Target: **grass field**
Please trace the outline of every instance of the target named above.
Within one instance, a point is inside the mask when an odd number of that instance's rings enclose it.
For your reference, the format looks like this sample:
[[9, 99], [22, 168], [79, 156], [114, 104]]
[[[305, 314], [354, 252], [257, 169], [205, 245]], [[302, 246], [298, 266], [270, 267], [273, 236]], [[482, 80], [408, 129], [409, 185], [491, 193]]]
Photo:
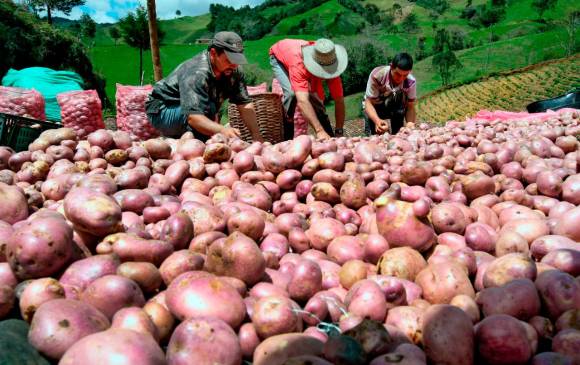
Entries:
[[[430, 11], [406, 0], [396, 0], [403, 8], [403, 15], [412, 11], [417, 15], [420, 28], [416, 33], [388, 34], [380, 29], [367, 29], [364, 34], [375, 39], [388, 49], [389, 54], [404, 51], [414, 54], [417, 48], [417, 38], [425, 36], [428, 50], [432, 45], [434, 32], [432, 26], [434, 22], [440, 27], [461, 30], [466, 34], [466, 38], [474, 43], [475, 47], [455, 52], [464, 67], [455, 76], [452, 82], [457, 85], [468, 83], [497, 72], [503, 72], [548, 60], [566, 56], [563, 44], [566, 37], [564, 26], [538, 22], [536, 13], [530, 6], [532, 0], [509, 1], [505, 19], [492, 28], [493, 34], [499, 37], [498, 41], [489, 43], [490, 30], [469, 27], [467, 21], [458, 17], [465, 6], [465, 0], [450, 0], [451, 8], [435, 20], [430, 16]], [[132, 49], [121, 43], [115, 46], [104, 26], [99, 26], [95, 40], [96, 45], [90, 51], [94, 68], [107, 79], [106, 93], [114, 104], [115, 83], [135, 85], [140, 83], [138, 50]], [[337, 13], [346, 10], [335, 0], [331, 0], [310, 11], [284, 19], [273, 29], [272, 34], [258, 40], [245, 42], [246, 55], [253, 68], [259, 70], [265, 81], [271, 79], [268, 51], [272, 44], [283, 38], [317, 39], [319, 35], [288, 35], [284, 33], [304, 19], [318, 19], [325, 24], [331, 24]], [[161, 21], [161, 26], [167, 35], [161, 49], [162, 66], [165, 76], [181, 63], [206, 47], [192, 44], [197, 38], [208, 34], [204, 27], [211, 21], [207, 14], [199, 17], [184, 17]], [[416, 63], [413, 72], [419, 82], [418, 92], [420, 96], [431, 93], [442, 87], [440, 78], [432, 66], [430, 57]], [[544, 20], [564, 19], [567, 11], [580, 8], [574, 0], [559, 0], [555, 9], [545, 13]], [[347, 96], [347, 118], [356, 118], [360, 112], [361, 93]], [[151, 52], [143, 52], [144, 71], [143, 83], [152, 83]], [[396, 1], [390, 0], [367, 0], [362, 3], [373, 3], [383, 10], [391, 8]], [[293, 4], [263, 9], [262, 15], [268, 16], [283, 8], [289, 9]], [[338, 43], [354, 37], [344, 36], [334, 39]], [[486, 0], [473, 0], [474, 5], [483, 4]]]

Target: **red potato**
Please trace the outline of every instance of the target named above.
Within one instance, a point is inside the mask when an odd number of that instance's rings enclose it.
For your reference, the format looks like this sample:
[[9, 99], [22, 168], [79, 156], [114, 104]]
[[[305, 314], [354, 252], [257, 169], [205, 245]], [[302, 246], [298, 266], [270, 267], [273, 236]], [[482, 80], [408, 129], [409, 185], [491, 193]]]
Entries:
[[376, 215], [377, 226], [380, 234], [386, 239], [391, 247], [407, 246], [422, 252], [427, 250], [434, 244], [436, 239], [433, 227], [428, 219], [415, 216], [413, 212], [413, 204], [399, 200], [383, 199], [379, 198], [374, 204], [378, 207]]
[[525, 255], [529, 255], [529, 246], [527, 240], [523, 236], [516, 232], [508, 231], [504, 231], [500, 234], [499, 234], [495, 243], [495, 253], [497, 257], [500, 257], [512, 253], [520, 253]]
[[340, 189], [340, 198], [343, 204], [350, 208], [354, 209], [358, 209], [365, 205], [367, 200], [367, 196], [365, 184], [363, 179], [359, 178], [351, 178], [344, 183]]
[[401, 331], [412, 343], [419, 344], [422, 342], [423, 336], [423, 330], [422, 332], [423, 322], [424, 310], [416, 307], [408, 306], [400, 306], [392, 308], [388, 311], [385, 323], [386, 324], [394, 327]]
[[147, 312], [140, 308], [134, 307], [130, 307], [128, 308], [123, 308], [116, 312], [111, 323], [111, 328], [120, 328], [127, 329], [152, 336], [157, 342], [159, 338], [155, 324]]
[[96, 249], [97, 253], [102, 254], [116, 254], [122, 262], [131, 261], [149, 262], [157, 266], [161, 264], [166, 258], [174, 252], [173, 246], [169, 243], [164, 241], [151, 239], [145, 239], [132, 234], [124, 233], [118, 233], [106, 236]]
[[252, 322], [260, 338], [264, 339], [281, 334], [294, 332], [302, 330], [302, 316], [296, 311], [299, 307], [286, 296], [269, 296], [258, 299], [253, 306], [253, 311], [251, 317]]
[[361, 260], [353, 259], [354, 260], [349, 260], [342, 265], [339, 272], [339, 278], [341, 286], [348, 290], [355, 284], [359, 281], [367, 278], [369, 268], [367, 263]]
[[159, 269], [160, 274], [163, 281], [167, 286], [178, 276], [185, 272], [201, 270], [204, 264], [204, 257], [198, 253], [187, 250], [180, 250], [174, 252], [164, 260]]
[[182, 212], [178, 212], [168, 217], [164, 224], [160, 234], [160, 240], [166, 241], [172, 245], [176, 251], [186, 248], [194, 236], [194, 228], [193, 223], [188, 215]]
[[580, 306], [580, 282], [570, 275], [566, 273], [556, 270], [550, 270], [544, 272], [539, 275], [535, 282], [536, 287], [541, 297], [543, 306], [546, 310], [550, 319], [555, 320], [566, 311]]
[[9, 314], [12, 310], [14, 306], [15, 298], [15, 290], [11, 286], [5, 285], [0, 284], [0, 319], [2, 319]]
[[322, 289], [322, 272], [319, 265], [314, 261], [307, 259], [302, 259], [295, 265], [293, 274], [288, 285], [288, 292], [291, 298], [298, 301], [306, 301], [319, 291]]
[[0, 220], [4, 221], [11, 224], [24, 220], [28, 217], [28, 212], [27, 199], [20, 189], [14, 186], [11, 186], [4, 183], [0, 183], [0, 204], [3, 208], [0, 214]]
[[495, 259], [487, 268], [483, 280], [483, 284], [485, 288], [501, 286], [513, 280], [521, 278], [526, 278], [531, 280], [535, 280], [537, 275], [537, 270], [535, 262], [530, 257], [520, 253], [511, 253]]
[[[443, 304], [437, 304], [428, 308], [423, 315], [422, 328], [425, 353], [430, 360], [437, 363], [454, 364], [474, 364], [474, 335], [472, 322], [468, 315], [460, 309], [451, 305]], [[453, 351], [448, 350], [453, 347]]]
[[255, 329], [253, 323], [245, 323], [239, 328], [238, 334], [239, 342], [243, 358], [251, 359], [254, 352], [257, 347], [261, 341], [258, 336]]
[[104, 194], [93, 191], [86, 188], [73, 188], [67, 195], [64, 200], [64, 209], [67, 219], [73, 223], [74, 228], [94, 235], [103, 236], [120, 230], [121, 214], [121, 209], [114, 199]]
[[565, 236], [577, 242], [580, 242], [580, 227], [577, 222], [579, 221], [580, 217], [580, 207], [576, 207], [568, 211], [559, 218], [553, 230], [553, 234]]
[[14, 274], [8, 263], [4, 262], [0, 262], [0, 285], [4, 286], [8, 286], [12, 288], [14, 288], [18, 285], [18, 280]]
[[482, 312], [485, 317], [496, 314], [506, 314], [522, 320], [527, 320], [539, 314], [541, 306], [539, 295], [533, 282], [528, 279], [516, 279], [498, 287], [487, 288], [478, 293], [476, 300]]
[[351, 236], [345, 235], [343, 236], [339, 236], [333, 239], [330, 243], [327, 248], [327, 252], [329, 259], [336, 262], [341, 265], [350, 260], [356, 259], [361, 260], [364, 258], [364, 245], [361, 239], [355, 236]]
[[467, 295], [471, 297], [475, 297], [474, 289], [467, 275], [467, 270], [460, 265], [451, 261], [429, 265], [416, 275], [415, 282], [423, 289], [423, 297], [431, 303], [438, 304], [445, 304], [450, 302], [456, 295], [463, 294]]
[[[242, 361], [242, 350], [235, 332], [223, 321], [215, 318], [207, 317], [199, 317], [186, 320], [177, 327], [170, 340], [167, 351], [167, 365], [196, 364], [208, 364], [239, 365]], [[216, 346], [222, 350], [216, 352]]]
[[19, 301], [20, 312], [23, 319], [30, 323], [36, 311], [42, 304], [51, 300], [64, 298], [65, 294], [64, 289], [58, 281], [52, 278], [44, 278], [31, 281], [20, 294]]
[[[65, 354], [58, 364], [65, 365], [82, 364], [91, 365], [116, 363], [122, 365], [138, 364], [149, 365], [161, 365], [166, 364], [165, 356], [162, 350], [153, 338], [149, 335], [130, 330], [116, 328], [90, 335], [75, 343]], [[101, 351], [105, 347], [107, 351]]]
[[144, 293], [154, 293], [160, 288], [163, 281], [158, 268], [154, 265], [148, 262], [123, 262], [117, 269], [116, 274], [132, 280], [137, 283]]
[[500, 234], [505, 231], [510, 231], [515, 232], [523, 236], [527, 241], [529, 245], [536, 239], [543, 236], [550, 234], [550, 229], [548, 225], [546, 220], [540, 219], [516, 219], [510, 221], [503, 225], [500, 231]]
[[490, 364], [526, 364], [533, 355], [532, 347], [528, 339], [526, 328], [520, 321], [510, 316], [502, 314], [498, 314], [486, 318], [476, 327], [475, 334], [475, 340], [479, 356]]
[[252, 210], [247, 210], [249, 211], [244, 211], [234, 214], [228, 218], [227, 223], [228, 231], [230, 234], [237, 231], [249, 237], [255, 241], [259, 241], [262, 237], [265, 227], [265, 221], [263, 217], [257, 213]]
[[13, 232], [6, 245], [6, 257], [15, 275], [20, 279], [30, 279], [50, 276], [60, 271], [72, 256], [74, 247], [72, 239], [73, 235], [71, 227], [59, 215], [54, 217], [40, 217], [24, 222]]
[[563, 354], [554, 352], [543, 352], [534, 356], [531, 361], [531, 365], [551, 365], [555, 364], [564, 365], [574, 365], [572, 358]]
[[576, 308], [574, 309], [570, 309], [565, 312], [557, 319], [556, 324], [556, 331], [558, 332], [570, 328], [580, 330], [580, 308]]
[[450, 304], [459, 308], [465, 312], [471, 319], [473, 324], [479, 322], [480, 318], [480, 311], [477, 304], [475, 300], [467, 295], [461, 294], [456, 296], [451, 300]]
[[547, 255], [542, 258], [541, 262], [544, 264], [549, 265], [557, 269], [565, 272], [573, 276], [577, 276], [580, 275], [580, 246], [579, 248], [569, 249], [559, 249], [551, 251]]
[[321, 341], [305, 334], [299, 333], [289, 333], [270, 337], [260, 343], [254, 352], [253, 361], [253, 365], [275, 365], [282, 364], [288, 359], [297, 356], [313, 355], [314, 356], [321, 355], [323, 351], [324, 343]]
[[212, 316], [223, 320], [233, 328], [236, 329], [240, 326], [244, 318], [246, 310], [242, 297], [234, 287], [216, 277], [200, 277], [197, 271], [191, 271], [180, 275], [172, 281], [167, 290], [166, 301], [168, 308], [175, 317], [180, 320], [188, 319], [197, 316]]
[[423, 257], [414, 249], [407, 247], [399, 247], [387, 250], [381, 257], [381, 258], [377, 264], [380, 274], [394, 276], [403, 279], [414, 281], [418, 273], [422, 271], [427, 265], [427, 263]]
[[107, 275], [97, 279], [90, 283], [80, 297], [81, 301], [91, 305], [103, 313], [107, 318], [112, 319], [113, 315], [120, 309], [125, 307], [132, 306], [142, 307], [145, 303], [144, 295], [137, 283], [130, 279], [119, 275]]
[[41, 305], [36, 312], [33, 318], [28, 336], [28, 341], [40, 352], [51, 359], [58, 360], [64, 355], [71, 346], [86, 336], [99, 332], [104, 331], [109, 328], [110, 323], [106, 316], [91, 305], [79, 301], [64, 299], [56, 299], [47, 302]]
[[214, 241], [218, 239], [227, 237], [223, 232], [213, 231], [209, 231], [198, 235], [194, 235], [194, 237], [190, 243], [189, 250], [200, 253], [204, 255], [207, 253], [207, 249]]
[[371, 280], [362, 280], [357, 283], [349, 290], [344, 303], [347, 306], [349, 313], [381, 322], [385, 319], [387, 308], [386, 298], [380, 286], [375, 282]]
[[334, 238], [340, 236], [345, 235], [346, 232], [343, 224], [337, 220], [330, 218], [324, 218], [317, 221], [315, 225], [311, 225], [309, 229], [305, 232], [308, 238], [313, 249], [325, 250]]
[[572, 329], [566, 329], [556, 334], [552, 342], [552, 351], [565, 355], [571, 358], [575, 364], [580, 361], [580, 330]]
[[546, 255], [550, 252], [555, 250], [562, 249], [574, 249], [578, 248], [578, 243], [574, 241], [567, 237], [558, 235], [548, 235], [537, 238], [533, 241], [530, 247], [531, 254], [536, 260], [540, 260]]
[[220, 275], [235, 277], [243, 281], [248, 285], [253, 285], [261, 279], [265, 271], [266, 264], [262, 253], [254, 241], [250, 238], [239, 232], [234, 232], [223, 241], [215, 241], [209, 248], [205, 264], [206, 269], [210, 272]]
[[107, 275], [115, 274], [120, 263], [118, 256], [114, 255], [97, 255], [74, 262], [70, 265], [63, 274], [59, 281], [63, 285], [67, 299], [78, 299], [81, 292], [85, 290], [90, 283], [100, 277]]

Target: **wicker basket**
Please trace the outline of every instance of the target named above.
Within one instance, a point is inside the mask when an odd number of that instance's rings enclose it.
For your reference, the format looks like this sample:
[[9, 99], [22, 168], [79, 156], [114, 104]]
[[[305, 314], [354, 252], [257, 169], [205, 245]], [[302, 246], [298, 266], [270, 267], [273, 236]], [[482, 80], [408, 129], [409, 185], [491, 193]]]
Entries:
[[[280, 95], [273, 93], [258, 93], [250, 96], [254, 106], [256, 114], [256, 120], [263, 139], [274, 144], [283, 141], [284, 136], [283, 125], [284, 114]], [[247, 142], [252, 142], [252, 137], [249, 131], [241, 117], [236, 105], [230, 104], [228, 108], [228, 117], [231, 127], [236, 128], [240, 130], [242, 139]]]

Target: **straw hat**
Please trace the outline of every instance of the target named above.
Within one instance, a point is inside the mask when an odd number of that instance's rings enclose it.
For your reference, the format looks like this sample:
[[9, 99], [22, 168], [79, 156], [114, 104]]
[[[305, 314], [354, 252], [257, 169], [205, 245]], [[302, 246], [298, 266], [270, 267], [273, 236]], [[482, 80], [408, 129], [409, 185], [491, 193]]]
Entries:
[[306, 46], [302, 48], [303, 61], [308, 71], [315, 76], [324, 79], [331, 79], [340, 76], [346, 69], [348, 62], [348, 58], [347, 53], [344, 47], [340, 45], [336, 45], [331, 40], [322, 38], [316, 41], [314, 45]]

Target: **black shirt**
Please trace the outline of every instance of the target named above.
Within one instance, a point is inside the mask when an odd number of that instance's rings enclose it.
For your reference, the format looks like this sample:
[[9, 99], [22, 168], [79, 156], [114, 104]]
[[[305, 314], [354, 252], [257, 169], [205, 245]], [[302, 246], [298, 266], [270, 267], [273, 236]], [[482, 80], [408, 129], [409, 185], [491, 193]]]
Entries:
[[157, 113], [161, 104], [168, 106], [180, 105], [183, 114], [202, 114], [214, 121], [219, 112], [224, 100], [227, 99], [232, 103], [237, 105], [250, 103], [251, 99], [249, 97], [243, 75], [237, 68], [229, 77], [223, 76], [218, 80], [215, 76], [211, 67], [209, 52], [206, 50], [179, 65], [170, 75], [156, 83], [146, 103], [146, 113]]

